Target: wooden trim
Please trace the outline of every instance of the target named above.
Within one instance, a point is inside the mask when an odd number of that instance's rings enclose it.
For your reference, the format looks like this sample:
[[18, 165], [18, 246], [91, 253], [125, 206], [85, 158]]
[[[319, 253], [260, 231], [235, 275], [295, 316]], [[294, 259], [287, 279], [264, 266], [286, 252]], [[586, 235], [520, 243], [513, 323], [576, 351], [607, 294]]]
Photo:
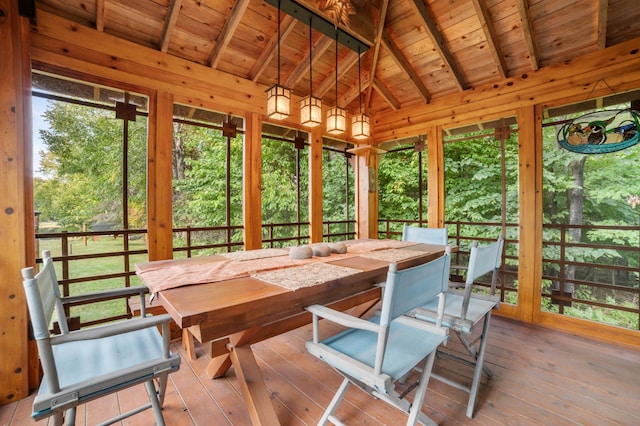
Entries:
[[0, 22], [0, 51], [5, 52], [5, 58], [0, 63], [0, 134], [2, 138], [2, 149], [0, 156], [2, 175], [0, 182], [0, 226], [3, 248], [0, 254], [1, 273], [3, 278], [0, 288], [0, 298], [2, 306], [2, 331], [0, 335], [0, 351], [3, 361], [0, 366], [0, 405], [26, 397], [29, 393], [30, 360], [37, 359], [30, 353], [27, 331], [28, 317], [20, 269], [34, 264], [33, 243], [26, 243], [34, 240], [33, 217], [31, 131], [31, 117], [29, 89], [31, 85], [29, 59], [29, 39], [24, 28], [29, 26], [27, 20], [19, 16], [17, 0], [0, 0], [0, 9], [4, 15]]
[[245, 139], [243, 154], [243, 177], [244, 181], [243, 188], [243, 211], [244, 241], [246, 250], [257, 249], [262, 248], [262, 239], [261, 226], [262, 222], [261, 201], [261, 166], [262, 160], [261, 153], [262, 131], [262, 121], [259, 115], [255, 113], [251, 113], [245, 117], [245, 124], [246, 128]]
[[632, 330], [590, 321], [558, 314], [545, 312], [541, 312], [536, 325], [544, 326], [551, 329], [565, 331], [589, 339], [603, 342], [620, 346], [630, 347], [636, 349], [640, 348], [640, 333], [636, 330]]
[[322, 172], [323, 160], [322, 137], [322, 130], [320, 125], [311, 129], [310, 136], [309, 163], [309, 200], [310, 242], [315, 243], [323, 241], [323, 191]]
[[152, 94], [149, 99], [148, 151], [147, 160], [147, 208], [149, 260], [161, 260], [173, 258], [172, 207], [172, 182], [173, 124], [173, 96], [166, 91]]

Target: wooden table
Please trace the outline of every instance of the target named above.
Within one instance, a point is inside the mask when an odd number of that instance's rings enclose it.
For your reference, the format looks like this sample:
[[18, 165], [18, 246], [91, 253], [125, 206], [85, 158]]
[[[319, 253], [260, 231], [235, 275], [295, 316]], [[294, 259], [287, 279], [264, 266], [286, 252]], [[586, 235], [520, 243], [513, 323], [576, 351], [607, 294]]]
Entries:
[[[303, 309], [311, 304], [322, 304], [341, 310], [357, 307], [357, 313], [363, 314], [380, 300], [380, 288], [374, 284], [385, 282], [390, 261], [368, 257], [367, 252], [353, 253], [345, 255], [334, 255], [316, 260], [332, 265], [343, 266], [357, 270], [352, 275], [330, 280], [294, 291], [259, 279], [255, 274], [193, 285], [185, 285], [158, 291], [158, 299], [180, 328], [189, 331], [182, 336], [190, 339], [193, 335], [200, 343], [211, 342], [212, 358], [206, 369], [207, 374], [213, 378], [223, 376], [232, 365], [239, 380], [253, 424], [272, 425], [279, 424], [276, 414], [250, 345], [310, 323], [312, 316]], [[209, 263], [221, 262], [221, 256], [207, 257], [136, 264], [136, 272], [152, 290], [164, 276], [171, 277], [169, 271], [177, 266], [188, 272], [190, 268], [203, 268]], [[396, 262], [401, 269], [428, 262], [444, 254], [444, 246], [411, 243], [400, 250], [412, 250], [411, 258]], [[346, 242], [350, 248], [362, 243]]]

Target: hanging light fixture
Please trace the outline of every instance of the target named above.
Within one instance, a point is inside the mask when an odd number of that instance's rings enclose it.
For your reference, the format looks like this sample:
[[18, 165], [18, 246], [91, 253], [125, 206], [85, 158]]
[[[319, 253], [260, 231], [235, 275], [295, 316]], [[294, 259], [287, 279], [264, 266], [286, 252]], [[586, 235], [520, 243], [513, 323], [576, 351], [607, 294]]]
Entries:
[[267, 117], [273, 119], [282, 120], [290, 115], [290, 110], [291, 90], [280, 85], [280, 17], [281, 13], [280, 0], [278, 0], [278, 40], [277, 51], [278, 61], [277, 65], [278, 69], [278, 77], [277, 84], [270, 87], [267, 91]]
[[310, 67], [309, 78], [310, 86], [309, 95], [301, 100], [301, 125], [312, 128], [321, 124], [322, 108], [322, 104], [320, 98], [313, 97], [312, 86], [313, 88], [312, 67], [312, 33], [313, 29], [312, 24], [312, 18], [310, 15], [309, 22], [309, 45], [310, 49], [309, 54], [309, 63]]
[[360, 47], [358, 47], [358, 92], [360, 108], [360, 113], [352, 118], [352, 137], [355, 139], [366, 139], [370, 137], [370, 119], [367, 115], [362, 112], [362, 97], [361, 82], [360, 51]]
[[331, 134], [340, 134], [346, 131], [346, 111], [338, 106], [338, 32], [336, 28], [336, 34], [335, 39], [336, 43], [335, 54], [335, 79], [336, 101], [336, 106], [328, 110], [327, 117], [327, 132]]

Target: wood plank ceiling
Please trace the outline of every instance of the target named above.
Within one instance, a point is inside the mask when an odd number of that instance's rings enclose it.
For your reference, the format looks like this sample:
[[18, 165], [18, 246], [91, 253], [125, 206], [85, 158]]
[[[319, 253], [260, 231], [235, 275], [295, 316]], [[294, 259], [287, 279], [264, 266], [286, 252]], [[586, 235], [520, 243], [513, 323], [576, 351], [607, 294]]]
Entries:
[[[314, 96], [322, 98], [324, 105], [337, 105], [357, 114], [361, 98], [366, 112], [373, 115], [419, 103], [428, 104], [431, 99], [457, 93], [554, 64], [569, 61], [584, 55], [640, 36], [640, 10], [637, 0], [349, 0], [356, 13], [349, 16], [349, 26], [340, 26], [370, 47], [361, 57], [361, 93], [358, 84], [358, 53], [342, 45], [338, 46], [338, 66], [335, 65], [336, 47], [334, 39], [314, 30], [311, 36], [313, 68], [313, 82], [309, 81], [309, 26], [278, 10], [268, 1], [252, 0], [36, 0], [36, 7], [115, 36], [261, 84], [267, 88], [278, 80], [277, 27], [280, 18], [281, 44], [280, 81], [298, 96], [307, 96], [312, 86]], [[301, 4], [328, 18], [319, 8], [345, 0], [297, 0]], [[337, 71], [338, 82], [337, 98], [335, 84]]]

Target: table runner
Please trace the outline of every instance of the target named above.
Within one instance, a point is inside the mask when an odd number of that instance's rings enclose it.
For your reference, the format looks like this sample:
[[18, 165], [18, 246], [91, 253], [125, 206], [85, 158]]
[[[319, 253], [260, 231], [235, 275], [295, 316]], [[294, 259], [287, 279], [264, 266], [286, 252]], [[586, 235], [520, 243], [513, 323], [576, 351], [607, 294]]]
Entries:
[[[246, 277], [267, 271], [287, 269], [313, 263], [324, 263], [349, 257], [371, 255], [372, 252], [393, 250], [418, 244], [413, 242], [390, 240], [363, 239], [343, 241], [347, 246], [347, 254], [332, 254], [326, 257], [313, 257], [309, 259], [291, 259], [288, 255], [288, 248], [280, 249], [262, 249], [239, 252], [226, 253], [218, 255], [176, 260], [155, 261], [142, 264], [136, 264], [136, 273], [150, 290], [151, 294], [164, 290], [189, 285], [218, 282], [235, 278]], [[424, 253], [413, 250], [395, 250], [408, 253], [401, 260], [420, 255]], [[388, 253], [384, 252], [378, 258], [383, 260], [394, 261]]]

